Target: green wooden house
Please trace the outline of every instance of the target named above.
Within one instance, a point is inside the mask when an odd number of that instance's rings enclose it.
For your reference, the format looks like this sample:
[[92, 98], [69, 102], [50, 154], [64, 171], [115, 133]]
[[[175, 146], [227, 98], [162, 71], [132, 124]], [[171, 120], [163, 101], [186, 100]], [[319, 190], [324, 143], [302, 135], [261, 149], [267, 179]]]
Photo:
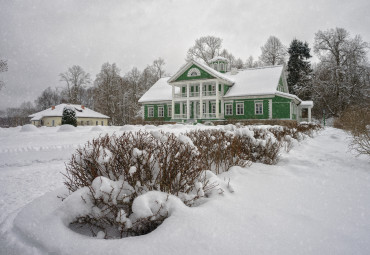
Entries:
[[[313, 105], [312, 101], [302, 101], [296, 96], [289, 93], [284, 70], [284, 66], [273, 66], [229, 71], [227, 59], [220, 57], [216, 57], [210, 61], [208, 65], [192, 60], [183, 65], [173, 76], [159, 79], [139, 100], [143, 107], [143, 116], [145, 120], [152, 121], [156, 120], [178, 122], [221, 121], [231, 119], [245, 120], [254, 119], [273, 119], [307, 121], [311, 121], [311, 109]], [[305, 119], [302, 118], [302, 109], [306, 109], [307, 115]]]

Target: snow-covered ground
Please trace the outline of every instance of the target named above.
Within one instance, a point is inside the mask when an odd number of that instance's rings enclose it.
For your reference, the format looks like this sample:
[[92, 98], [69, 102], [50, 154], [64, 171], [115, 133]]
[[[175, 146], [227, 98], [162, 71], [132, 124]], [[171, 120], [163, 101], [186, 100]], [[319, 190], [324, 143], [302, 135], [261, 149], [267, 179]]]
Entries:
[[[57, 233], [53, 233], [54, 228], [45, 222], [38, 222], [42, 215], [48, 215], [51, 204], [59, 202], [56, 196], [63, 186], [64, 165], [76, 148], [102, 133], [120, 133], [124, 130], [157, 129], [153, 126], [141, 127], [127, 126], [123, 127], [104, 127], [98, 128], [80, 127], [68, 132], [58, 132], [58, 128], [41, 128], [36, 130], [23, 128], [0, 129], [0, 254], [257, 254], [370, 254], [370, 163], [367, 157], [356, 157], [347, 150], [348, 141], [347, 136], [342, 130], [327, 128], [319, 133], [314, 139], [309, 138], [296, 145], [289, 153], [282, 153], [280, 162], [273, 166], [254, 163], [250, 168], [233, 167], [229, 172], [222, 174], [220, 178], [229, 180], [236, 192], [221, 195], [200, 206], [175, 210], [165, 222], [149, 235], [113, 240], [104, 240], [80, 235], [66, 228]], [[176, 125], [158, 127], [162, 130], [179, 133], [197, 127]]]

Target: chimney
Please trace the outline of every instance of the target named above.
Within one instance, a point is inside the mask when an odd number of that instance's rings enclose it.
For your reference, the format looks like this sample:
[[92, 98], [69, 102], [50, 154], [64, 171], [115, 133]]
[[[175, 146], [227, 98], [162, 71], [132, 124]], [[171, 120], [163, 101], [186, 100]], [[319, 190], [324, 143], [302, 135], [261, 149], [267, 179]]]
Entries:
[[55, 108], [55, 106], [50, 107], [52, 108], [53, 111]]
[[85, 108], [84, 105], [81, 105], [81, 107], [84, 111]]

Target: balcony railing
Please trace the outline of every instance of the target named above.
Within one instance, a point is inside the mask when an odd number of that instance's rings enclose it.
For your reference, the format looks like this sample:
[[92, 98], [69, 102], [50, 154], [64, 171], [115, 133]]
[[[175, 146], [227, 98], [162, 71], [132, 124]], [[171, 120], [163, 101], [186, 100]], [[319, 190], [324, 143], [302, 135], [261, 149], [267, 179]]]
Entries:
[[[216, 91], [202, 91], [202, 96], [214, 96], [216, 95]], [[177, 93], [173, 96], [176, 98], [187, 98], [187, 94], [186, 92], [184, 93]], [[189, 97], [193, 98], [195, 97], [199, 97], [200, 95], [200, 93], [198, 92], [190, 92], [189, 95]]]
[[[201, 117], [200, 114], [196, 114], [195, 116], [191, 116], [193, 120], [194, 119], [214, 119], [216, 118], [216, 114], [214, 113], [203, 113], [203, 114]], [[174, 119], [187, 119], [187, 114], [175, 114]], [[224, 117], [220, 114], [219, 113], [219, 118], [223, 118]]]
[[202, 95], [205, 96], [215, 96], [216, 95], [216, 91], [202, 91]]

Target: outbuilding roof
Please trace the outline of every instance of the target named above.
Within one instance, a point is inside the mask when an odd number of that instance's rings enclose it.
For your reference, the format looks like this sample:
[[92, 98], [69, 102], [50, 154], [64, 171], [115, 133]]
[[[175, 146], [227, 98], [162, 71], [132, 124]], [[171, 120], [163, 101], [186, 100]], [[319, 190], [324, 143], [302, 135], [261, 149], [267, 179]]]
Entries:
[[60, 104], [53, 107], [51, 107], [45, 110], [29, 115], [32, 118], [31, 121], [40, 120], [44, 117], [62, 117], [63, 115], [63, 108], [67, 106], [74, 109], [76, 113], [76, 117], [93, 118], [101, 118], [106, 119], [111, 118], [107, 116], [92, 110], [88, 108], [81, 105], [69, 104]]

